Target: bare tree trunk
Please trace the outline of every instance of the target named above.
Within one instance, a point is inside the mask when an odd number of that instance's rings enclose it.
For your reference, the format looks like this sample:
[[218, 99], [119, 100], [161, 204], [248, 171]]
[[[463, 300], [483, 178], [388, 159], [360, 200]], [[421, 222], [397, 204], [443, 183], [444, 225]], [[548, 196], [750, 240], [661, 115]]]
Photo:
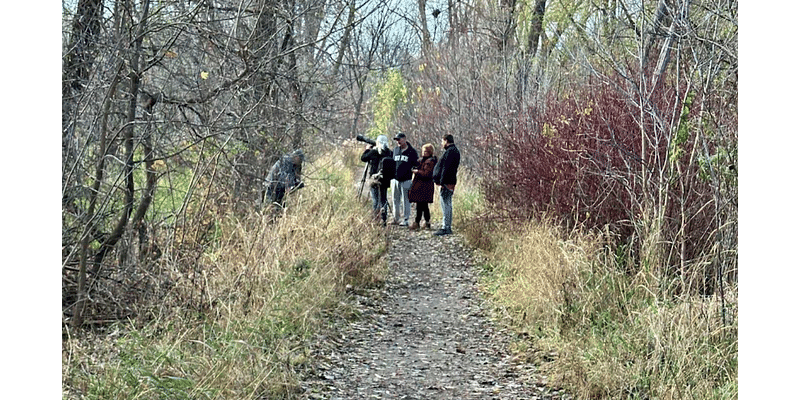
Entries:
[[[300, 148], [303, 142], [303, 132], [305, 124], [303, 118], [303, 105], [304, 101], [300, 83], [300, 77], [297, 62], [297, 54], [294, 24], [294, 20], [290, 19], [286, 23], [285, 45], [283, 47], [282, 54], [287, 54], [288, 59], [287, 72], [292, 100], [294, 132], [292, 138], [292, 148]], [[289, 0], [290, 9], [294, 7], [294, 0]]]
[[145, 187], [138, 206], [131, 222], [131, 226], [137, 226], [142, 222], [147, 211], [152, 202], [157, 180], [157, 176], [153, 167], [155, 154], [152, 139], [152, 112], [155, 104], [155, 100], [150, 101], [145, 109], [148, 122], [142, 134], [142, 143], [144, 155], [145, 171]]
[[[540, 39], [543, 33], [543, 21], [546, 4], [546, 0], [537, 0], [533, 14], [530, 21], [531, 29], [526, 44], [525, 50], [521, 55], [520, 67], [517, 78], [517, 94], [516, 99], [517, 103], [516, 108], [518, 111], [524, 109], [525, 96], [529, 90], [530, 84], [529, 84], [533, 59], [536, 57]], [[537, 86], [534, 81], [534, 88]]]
[[96, 37], [100, 33], [103, 8], [103, 0], [79, 0], [75, 17], [72, 24], [70, 42], [64, 55], [62, 89], [62, 95], [65, 100], [71, 98], [71, 90], [80, 91], [85, 87], [85, 82], [88, 78], [93, 64], [96, 45]]
[[357, 76], [355, 80], [358, 87], [359, 96], [354, 108], [354, 116], [349, 137], [355, 137], [357, 134], [358, 124], [360, 117], [365, 93], [364, 92], [363, 81], [364, 80]]
[[355, 0], [351, 0], [348, 6], [349, 7], [348, 20], [346, 25], [341, 44], [339, 48], [337, 58], [334, 64], [333, 73], [333, 77], [337, 76], [346, 50], [349, 46], [350, 39], [354, 25], [356, 7], [355, 6]]
[[[255, 62], [256, 66], [254, 75], [255, 95], [253, 100], [257, 102], [269, 97], [272, 91], [272, 87], [275, 76], [275, 66], [269, 67], [269, 60], [276, 56], [273, 43], [277, 34], [277, 28], [275, 12], [275, 2], [272, 0], [265, 0], [260, 3], [259, 14], [250, 44], [255, 50]], [[262, 117], [266, 119], [270, 115], [266, 110], [262, 110]]]
[[534, 58], [536, 56], [540, 38], [543, 32], [543, 22], [546, 5], [546, 0], [537, 0], [531, 20], [531, 31], [528, 37], [528, 40], [526, 48], [530, 58]]
[[458, 44], [458, 38], [460, 37], [459, 33], [461, 28], [460, 27], [458, 15], [458, 9], [455, 5], [459, 2], [456, 0], [448, 0], [448, 25], [449, 29], [448, 42], [453, 50]]
[[[320, 32], [322, 22], [325, 15], [327, 0], [320, 0], [318, 5], [314, 6], [314, 10], [306, 14], [304, 18], [304, 41], [307, 43], [316, 43]], [[311, 46], [307, 52], [307, 61], [310, 62], [315, 59], [316, 55], [314, 51], [315, 46]], [[321, 47], [318, 51], [322, 52]]]
[[83, 322], [85, 303], [87, 297], [86, 288], [88, 249], [95, 227], [95, 212], [101, 184], [104, 178], [105, 161], [107, 152], [107, 138], [108, 132], [107, 123], [110, 110], [111, 101], [115, 97], [116, 91], [123, 65], [121, 63], [115, 75], [105, 99], [99, 136], [100, 141], [99, 146], [98, 157], [93, 185], [90, 194], [88, 212], [87, 210], [85, 226], [81, 238], [79, 262], [78, 287], [77, 291], [78, 299], [73, 315], [73, 327], [79, 327]]
[[[653, 20], [651, 30], [647, 36], [647, 42], [644, 47], [643, 57], [645, 64], [649, 62], [650, 52], [654, 44], [658, 37], [662, 36], [661, 33], [667, 18], [667, 6], [668, 8], [667, 0], [659, 0], [657, 8]], [[641, 23], [642, 29], [644, 29], [645, 23]], [[642, 13], [642, 17], [644, 18], [644, 13]]]
[[418, 6], [420, 21], [420, 27], [422, 35], [422, 49], [423, 55], [427, 58], [431, 48], [431, 38], [429, 30], [427, 25], [426, 6], [427, 0], [418, 0]]
[[513, 45], [514, 40], [513, 40], [516, 29], [516, 18], [515, 16], [516, 0], [501, 0], [501, 11], [503, 14], [504, 21], [497, 41], [497, 49], [501, 54], [505, 54]]
[[[149, 0], [144, 0], [141, 17], [134, 38], [134, 47], [129, 62], [130, 69], [128, 76], [130, 81], [127, 120], [124, 129], [124, 141], [126, 157], [123, 173], [125, 180], [124, 197], [125, 197], [123, 209], [115, 227], [109, 236], [104, 240], [94, 258], [92, 272], [93, 276], [97, 277], [100, 271], [104, 257], [116, 244], [121, 237], [133, 211], [134, 203], [134, 179], [133, 175], [134, 163], [133, 159], [134, 153], [134, 132], [136, 116], [136, 112], [140, 81], [140, 56], [145, 28], [149, 14]], [[73, 327], [78, 328], [83, 324], [86, 298], [89, 290], [85, 283], [85, 266], [83, 288], [79, 281], [78, 300], [73, 320]]]
[[[74, 135], [74, 125], [77, 112], [78, 98], [83, 91], [90, 76], [94, 62], [97, 38], [101, 31], [101, 21], [103, 9], [103, 0], [79, 0], [70, 33], [69, 43], [63, 55], [62, 86], [62, 165], [75, 165], [79, 157]], [[69, 174], [64, 174], [62, 178], [65, 189], [69, 184]], [[69, 171], [69, 168], [64, 168], [63, 172]], [[66, 197], [63, 201], [70, 201]], [[80, 175], [76, 179], [81, 180]]]

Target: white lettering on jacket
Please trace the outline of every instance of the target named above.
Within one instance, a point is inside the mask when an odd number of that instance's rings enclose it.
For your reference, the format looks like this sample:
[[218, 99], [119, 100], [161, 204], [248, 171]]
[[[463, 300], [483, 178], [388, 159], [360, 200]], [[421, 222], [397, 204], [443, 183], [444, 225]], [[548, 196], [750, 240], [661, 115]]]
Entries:
[[394, 158], [395, 161], [407, 162], [408, 160], [408, 156], [404, 155], [396, 155]]

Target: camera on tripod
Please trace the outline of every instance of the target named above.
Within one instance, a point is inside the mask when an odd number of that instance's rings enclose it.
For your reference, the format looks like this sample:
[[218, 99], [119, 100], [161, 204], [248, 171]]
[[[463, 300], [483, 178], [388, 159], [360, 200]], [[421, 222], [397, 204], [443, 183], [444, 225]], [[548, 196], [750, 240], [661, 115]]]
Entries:
[[368, 144], [374, 146], [376, 145], [376, 141], [373, 140], [360, 134], [359, 133], [356, 137], [357, 140]]

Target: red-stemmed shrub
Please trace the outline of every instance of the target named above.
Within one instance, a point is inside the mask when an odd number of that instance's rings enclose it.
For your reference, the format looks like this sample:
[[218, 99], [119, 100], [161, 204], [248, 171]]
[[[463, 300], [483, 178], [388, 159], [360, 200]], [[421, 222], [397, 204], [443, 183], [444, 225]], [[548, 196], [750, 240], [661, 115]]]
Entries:
[[[546, 214], [557, 217], [568, 226], [612, 230], [622, 240], [641, 241], [642, 221], [650, 223], [657, 218], [661, 222], [644, 229], [659, 229], [658, 236], [666, 265], [678, 266], [709, 251], [715, 241], [709, 239], [715, 228], [713, 201], [713, 186], [703, 174], [698, 135], [677, 135], [682, 111], [686, 122], [695, 116], [697, 107], [690, 103], [683, 112], [685, 89], [664, 88], [650, 93], [643, 102], [634, 92], [622, 90], [622, 85], [589, 84], [567, 96], [546, 98], [541, 109], [527, 109], [511, 121], [511, 133], [497, 134], [490, 133], [481, 145], [488, 151], [491, 146], [498, 155], [484, 184], [487, 199], [498, 214], [514, 219], [526, 219]], [[708, 152], [715, 153], [713, 144], [705, 143]]]
[[546, 108], [528, 110], [513, 121], [512, 135], [496, 135], [490, 139], [501, 146], [501, 154], [492, 177], [484, 182], [488, 197], [497, 210], [502, 210], [511, 218], [528, 218], [543, 213], [553, 214], [569, 225], [580, 224], [589, 227], [602, 227], [607, 224], [630, 220], [634, 194], [628, 186], [641, 166], [641, 145], [639, 124], [625, 97], [607, 89], [561, 99], [552, 97], [546, 101]]

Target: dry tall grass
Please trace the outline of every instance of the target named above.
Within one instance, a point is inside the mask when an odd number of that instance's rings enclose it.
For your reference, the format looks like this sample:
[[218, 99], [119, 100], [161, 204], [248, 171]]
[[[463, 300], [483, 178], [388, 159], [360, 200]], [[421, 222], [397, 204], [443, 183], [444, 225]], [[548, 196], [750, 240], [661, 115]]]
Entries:
[[213, 237], [194, 266], [164, 264], [165, 276], [173, 281], [173, 288], [162, 303], [150, 307], [151, 320], [121, 322], [103, 331], [65, 338], [62, 349], [62, 386], [64, 398], [102, 399], [190, 399], [285, 398], [297, 389], [296, 372], [307, 363], [307, 346], [312, 334], [333, 318], [347, 317], [350, 312], [340, 300], [346, 285], [372, 285], [382, 280], [386, 269], [380, 259], [386, 248], [385, 235], [369, 219], [365, 204], [354, 196], [352, 170], [343, 160], [358, 157], [347, 152], [332, 152], [303, 168], [309, 174], [305, 188], [289, 196], [287, 207], [276, 217], [269, 209], [240, 216], [227, 209], [217, 209]]
[[[277, 218], [263, 211], [242, 215], [222, 209], [217, 210], [213, 237], [193, 266], [164, 263], [164, 275], [172, 281], [172, 289], [164, 301], [149, 308], [150, 320], [121, 322], [100, 333], [69, 336], [63, 341], [62, 362], [63, 399], [186, 399], [287, 398], [298, 389], [297, 372], [309, 363], [307, 349], [312, 334], [333, 318], [347, 317], [350, 312], [340, 301], [346, 285], [371, 285], [383, 280], [386, 265], [379, 260], [386, 248], [385, 235], [369, 218], [368, 205], [353, 195], [353, 171], [358, 169], [357, 155], [345, 149], [314, 161], [304, 169], [310, 174], [306, 188], [290, 196], [287, 209]], [[737, 333], [736, 288], [729, 288], [727, 296], [729, 320], [723, 324], [717, 297], [695, 297], [674, 295], [675, 282], [664, 282], [645, 269], [634, 276], [604, 244], [602, 236], [562, 230], [545, 221], [510, 228], [487, 219], [482, 197], [470, 176], [463, 171], [454, 199], [454, 227], [487, 254], [485, 287], [522, 336], [517, 346], [542, 363], [551, 384], [565, 386], [579, 398], [731, 399], [737, 397]], [[442, 217], [433, 206], [434, 221]]]
[[575, 232], [564, 232], [546, 222], [532, 222], [516, 233], [509, 231], [496, 237], [495, 246], [488, 259], [488, 284], [497, 303], [526, 339], [517, 345], [542, 362], [552, 384], [568, 388], [579, 398], [731, 399], [737, 397], [738, 354], [736, 292], [733, 287], [727, 295], [729, 320], [723, 324], [718, 297], [677, 296], [669, 289], [673, 283], [665, 283], [647, 271], [631, 276], [606, 246], [601, 236]]

